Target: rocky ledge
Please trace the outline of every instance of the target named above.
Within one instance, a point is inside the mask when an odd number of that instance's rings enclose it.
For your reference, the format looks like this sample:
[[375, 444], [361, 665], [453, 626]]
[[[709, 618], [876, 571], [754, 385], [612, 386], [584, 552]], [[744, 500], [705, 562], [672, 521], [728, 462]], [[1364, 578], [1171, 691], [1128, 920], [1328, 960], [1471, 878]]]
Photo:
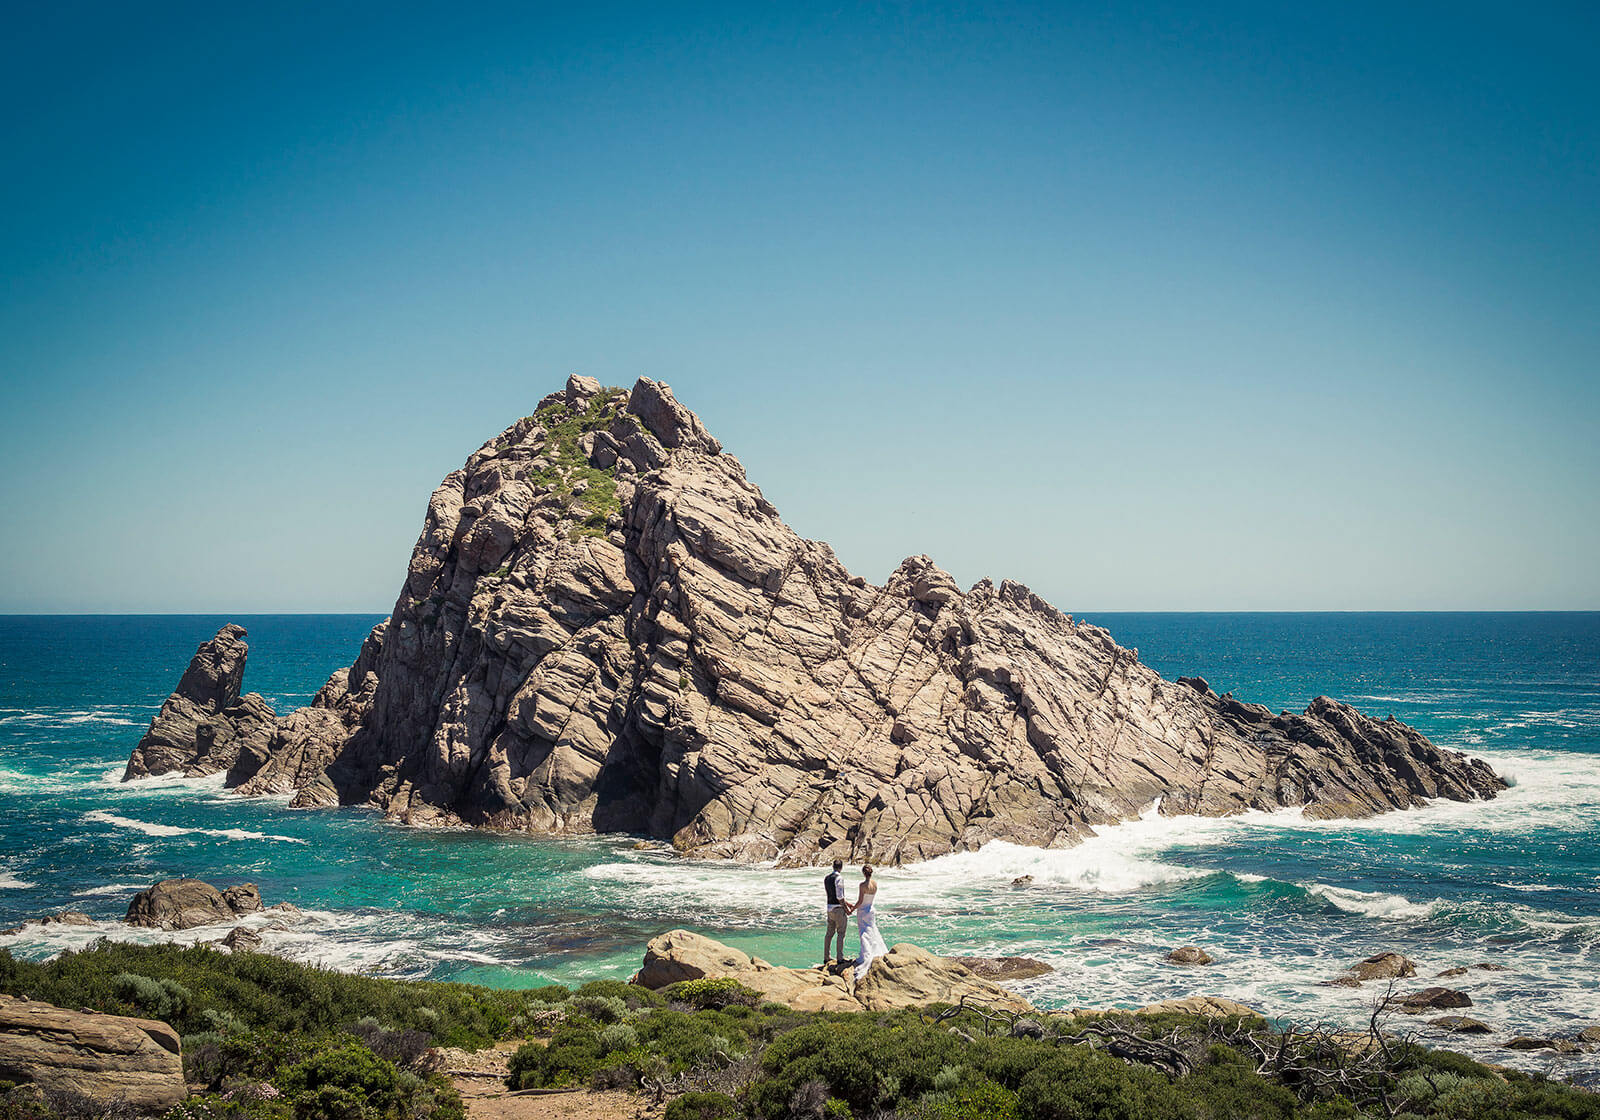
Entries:
[[643, 378], [628, 392], [579, 377], [479, 449], [434, 492], [394, 610], [306, 708], [276, 717], [257, 696], [241, 696], [244, 630], [228, 626], [202, 648], [129, 762], [128, 775], [223, 770], [239, 792], [292, 794], [294, 806], [370, 804], [410, 824], [449, 823], [550, 833], [625, 832], [670, 839], [681, 852], [800, 865], [836, 858], [891, 864], [976, 848], [992, 840], [1060, 848], [1159, 803], [1162, 812], [1219, 815], [1297, 805], [1314, 817], [1362, 816], [1420, 805], [1430, 798], [1487, 799], [1505, 786], [1484, 763], [1436, 747], [1415, 730], [1319, 696], [1303, 713], [1277, 712], [1216, 693], [1200, 677], [1167, 682], [1100, 628], [1071, 619], [1018, 583], [983, 581], [965, 592], [925, 555], [906, 559], [882, 586], [848, 573], [826, 544], [799, 538], [669, 387]]

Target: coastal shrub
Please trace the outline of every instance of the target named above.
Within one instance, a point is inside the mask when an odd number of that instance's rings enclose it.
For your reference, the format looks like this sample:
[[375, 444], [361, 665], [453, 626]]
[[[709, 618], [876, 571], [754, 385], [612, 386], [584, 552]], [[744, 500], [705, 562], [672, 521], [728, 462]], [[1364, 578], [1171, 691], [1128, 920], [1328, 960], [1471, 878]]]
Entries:
[[122, 973], [114, 978], [113, 987], [118, 997], [138, 1009], [144, 1016], [165, 1021], [182, 1021], [194, 1001], [191, 991], [171, 978], [158, 980], [134, 973]]
[[512, 1018], [529, 1006], [524, 993], [453, 983], [402, 981], [340, 973], [257, 953], [230, 955], [205, 946], [141, 945], [101, 941], [82, 951], [65, 953], [45, 964], [15, 960], [0, 950], [0, 992], [37, 998], [63, 1007], [88, 1007], [106, 1013], [149, 1016], [151, 1012], [131, 998], [147, 998], [142, 987], [117, 982], [126, 975], [175, 985], [163, 997], [181, 1005], [167, 1021], [182, 1035], [217, 1030], [217, 1017], [252, 1030], [323, 1033], [368, 1016], [389, 1029], [428, 1030], [441, 1046], [481, 1047], [507, 1036]]
[[691, 1092], [675, 1098], [666, 1107], [662, 1120], [734, 1120], [739, 1114], [737, 1102], [726, 1094], [715, 1092]]
[[600, 1066], [603, 1052], [594, 1024], [586, 1020], [575, 1020], [563, 1024], [555, 1029], [547, 1045], [527, 1043], [517, 1049], [510, 1060], [506, 1082], [510, 1088], [547, 1088], [586, 1084]]
[[1184, 1094], [1203, 1104], [1203, 1113], [1214, 1116], [1248, 1117], [1252, 1120], [1294, 1120], [1299, 1102], [1294, 1094], [1282, 1085], [1263, 1078], [1256, 1072], [1256, 1063], [1237, 1051], [1222, 1044], [1209, 1047], [1205, 1060], [1188, 1076], [1178, 1083]]
[[598, 1089], [640, 1089], [644, 1079], [665, 1080], [669, 1075], [667, 1064], [659, 1053], [639, 1045], [626, 1050], [605, 1054], [591, 1079], [591, 1086]]
[[283, 1100], [246, 1091], [237, 1091], [229, 1094], [210, 1094], [193, 1096], [175, 1106], [162, 1116], [162, 1120], [293, 1120], [293, 1109]]
[[638, 1033], [631, 1024], [620, 1022], [616, 1022], [602, 1028], [597, 1034], [603, 1053], [608, 1054], [618, 1051], [635, 1049], [639, 1044]]
[[701, 1009], [721, 1009], [733, 1006], [755, 1007], [763, 1001], [761, 995], [731, 977], [710, 978], [706, 977], [677, 983], [666, 988], [663, 993], [669, 1000], [686, 1003]]
[[1017, 1095], [989, 1079], [966, 1077], [951, 1088], [925, 1095], [911, 1107], [898, 1109], [899, 1114], [907, 1120], [1018, 1120]]
[[865, 1016], [842, 1016], [833, 1021], [808, 1023], [775, 1039], [761, 1059], [765, 1079], [752, 1087], [752, 1099], [761, 1115], [786, 1116], [795, 1093], [808, 1082], [819, 1081], [827, 1086], [830, 1095], [846, 1102], [856, 1114], [867, 1115], [892, 1108], [900, 1099], [912, 1100], [932, 1090], [939, 1071], [958, 1060], [962, 1042], [953, 1035], [905, 1015], [890, 1019], [887, 1026]]
[[464, 1120], [465, 1114], [459, 1095], [444, 1077], [434, 1075], [423, 1077], [401, 1070], [352, 1039], [326, 1048], [282, 1070], [274, 1080], [298, 1120]]
[[345, 1032], [355, 1037], [376, 1055], [401, 1067], [415, 1066], [428, 1052], [432, 1044], [432, 1036], [424, 1031], [404, 1029], [394, 1030], [386, 1029], [370, 1016], [344, 1027]]
[[630, 1009], [666, 1007], [667, 1000], [663, 995], [645, 987], [613, 979], [606, 979], [587, 982], [579, 987], [571, 995], [586, 997], [613, 997], [619, 999]]
[[[1192, 1120], [1197, 1114], [1184, 1093], [1160, 1073], [1148, 1067], [1128, 1065], [1117, 1059], [1079, 1046], [1046, 1051], [1041, 1048], [1043, 1060], [1022, 1079], [1017, 1091], [1017, 1114], [1020, 1120]], [[1220, 1116], [1248, 1116], [1248, 1113], [1224, 1113]]]
[[548, 985], [531, 990], [526, 993], [528, 998], [533, 1001], [552, 1004], [566, 1001], [572, 994], [569, 989], [561, 985]]
[[658, 1008], [633, 1022], [641, 1042], [663, 1058], [671, 1074], [677, 1074], [711, 1061], [723, 1062], [749, 1051], [751, 1040], [739, 1019], [725, 1012], [710, 1010], [690, 1013]]
[[610, 995], [586, 995], [580, 994], [572, 997], [566, 1004], [568, 1015], [584, 1016], [600, 1024], [615, 1024], [627, 1017], [629, 1008], [622, 998]]

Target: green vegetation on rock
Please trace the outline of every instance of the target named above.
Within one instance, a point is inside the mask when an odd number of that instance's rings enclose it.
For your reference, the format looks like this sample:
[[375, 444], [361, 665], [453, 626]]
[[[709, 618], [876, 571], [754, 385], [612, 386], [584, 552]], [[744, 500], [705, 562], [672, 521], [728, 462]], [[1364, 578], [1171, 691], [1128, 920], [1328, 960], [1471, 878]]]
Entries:
[[611, 430], [619, 417], [641, 434], [645, 430], [633, 417], [619, 411], [623, 390], [613, 387], [604, 389], [593, 397], [580, 409], [561, 402], [552, 402], [539, 409], [532, 418], [545, 432], [544, 457], [550, 464], [528, 475], [529, 480], [554, 490], [569, 501], [576, 497], [578, 508], [571, 536], [605, 536], [609, 517], [620, 512], [615, 468], [599, 468], [592, 465], [580, 447], [580, 440], [587, 433]]

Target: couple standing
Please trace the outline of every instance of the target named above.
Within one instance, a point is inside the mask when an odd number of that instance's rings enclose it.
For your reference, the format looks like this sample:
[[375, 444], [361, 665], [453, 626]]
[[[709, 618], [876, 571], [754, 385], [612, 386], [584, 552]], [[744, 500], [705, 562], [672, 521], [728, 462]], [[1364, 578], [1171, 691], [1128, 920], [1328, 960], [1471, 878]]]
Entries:
[[842, 874], [844, 866], [843, 860], [834, 860], [831, 873], [824, 880], [827, 908], [827, 924], [823, 968], [829, 968], [835, 935], [838, 941], [838, 964], [845, 964], [845, 939], [850, 915], [854, 913], [857, 917], [860, 951], [855, 963], [855, 979], [859, 981], [865, 976], [873, 960], [888, 951], [876, 925], [873, 904], [878, 886], [873, 880], [873, 867], [864, 864], [857, 899], [854, 905], [846, 901]]

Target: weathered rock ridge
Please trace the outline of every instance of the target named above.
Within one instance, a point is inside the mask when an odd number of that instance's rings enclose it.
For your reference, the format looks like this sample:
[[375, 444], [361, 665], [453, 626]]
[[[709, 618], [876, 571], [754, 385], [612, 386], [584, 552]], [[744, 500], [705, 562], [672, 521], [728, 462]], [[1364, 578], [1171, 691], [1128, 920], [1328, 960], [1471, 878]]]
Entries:
[[201, 650], [129, 765], [129, 777], [163, 768], [202, 773], [231, 751], [227, 783], [245, 793], [292, 793], [295, 805], [373, 804], [407, 823], [456, 823], [554, 833], [623, 831], [670, 839], [681, 851], [746, 860], [907, 862], [997, 841], [1059, 847], [1146, 810], [1217, 815], [1301, 805], [1311, 817], [1361, 816], [1420, 805], [1428, 798], [1491, 798], [1504, 785], [1483, 763], [1434, 746], [1412, 728], [1318, 697], [1303, 714], [1278, 713], [1216, 693], [1199, 677], [1167, 682], [1100, 628], [1070, 619], [1018, 583], [983, 581], [965, 592], [925, 555], [906, 559], [881, 587], [849, 574], [827, 545], [797, 537], [697, 418], [648, 378], [626, 393], [580, 376], [477, 451], [434, 492], [394, 611], [307, 707], [263, 724], [237, 700], [243, 631], [228, 627]]

